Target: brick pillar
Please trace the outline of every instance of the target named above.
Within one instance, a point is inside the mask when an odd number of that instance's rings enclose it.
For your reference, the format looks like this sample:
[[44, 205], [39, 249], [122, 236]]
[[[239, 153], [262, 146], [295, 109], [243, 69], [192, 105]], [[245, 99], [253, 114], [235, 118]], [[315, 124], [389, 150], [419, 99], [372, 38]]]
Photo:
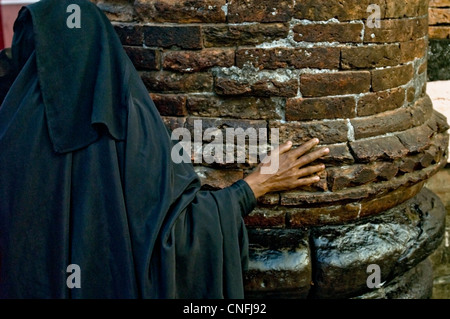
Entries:
[[[428, 27], [427, 18], [428, 0], [393, 1], [369, 0], [332, 1], [328, 0], [179, 0], [100, 1], [95, 1], [111, 18], [127, 52], [141, 74], [143, 80], [169, 128], [185, 127], [194, 131], [194, 121], [202, 119], [203, 128], [279, 128], [281, 143], [289, 139], [298, 145], [316, 136], [332, 151], [323, 161], [328, 167], [316, 186], [289, 192], [269, 194], [259, 200], [259, 206], [246, 218], [251, 244], [251, 259], [245, 285], [247, 297], [326, 298], [424, 298], [430, 296], [432, 276], [428, 257], [443, 240], [445, 210], [439, 199], [424, 186], [425, 181], [443, 167], [447, 161], [448, 129], [445, 118], [433, 109], [432, 102], [426, 94]], [[249, 173], [255, 165], [251, 163], [211, 164], [204, 162], [195, 164], [205, 188], [216, 189], [227, 186]], [[369, 284], [377, 273], [373, 267], [379, 269], [381, 288], [374, 288]], [[376, 8], [380, 9], [380, 27], [369, 18]]]

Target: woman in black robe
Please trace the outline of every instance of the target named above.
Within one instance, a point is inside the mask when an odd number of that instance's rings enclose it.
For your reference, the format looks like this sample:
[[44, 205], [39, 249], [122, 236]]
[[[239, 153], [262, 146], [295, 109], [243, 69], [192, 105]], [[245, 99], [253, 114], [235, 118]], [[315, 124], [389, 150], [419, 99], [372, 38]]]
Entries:
[[[324, 149], [308, 152], [319, 142], [315, 139], [292, 151], [288, 142], [273, 152], [280, 158], [279, 171], [272, 175], [261, 175], [261, 166], [245, 179], [219, 191], [204, 191], [191, 164], [175, 164], [171, 159], [172, 141], [141, 79], [126, 55], [109, 21], [95, 5], [85, 0], [43, 0], [22, 9], [15, 24], [12, 51], [14, 81], [0, 108], [0, 298], [244, 298], [242, 273], [247, 263], [247, 236], [243, 219], [256, 205], [256, 198], [268, 192], [289, 189], [318, 182], [311, 175], [324, 169], [319, 165], [307, 165], [327, 153]], [[68, 27], [68, 6], [75, 4], [80, 7], [80, 27]], [[81, 287], [69, 287], [68, 278], [72, 270], [71, 265], [79, 266]]]

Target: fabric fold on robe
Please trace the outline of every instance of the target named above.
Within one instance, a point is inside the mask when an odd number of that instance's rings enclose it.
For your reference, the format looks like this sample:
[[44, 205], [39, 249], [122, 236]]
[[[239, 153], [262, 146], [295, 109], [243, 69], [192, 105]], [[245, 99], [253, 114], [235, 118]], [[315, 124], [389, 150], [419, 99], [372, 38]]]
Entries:
[[[42, 0], [23, 9], [16, 22], [12, 52], [17, 75], [0, 108], [0, 298], [244, 298], [243, 274], [248, 259], [248, 239], [243, 217], [255, 208], [256, 200], [248, 184], [243, 179], [229, 187], [216, 191], [202, 191], [200, 181], [191, 164], [175, 164], [170, 157], [173, 142], [139, 75], [125, 53], [110, 22], [94, 4], [84, 0]], [[67, 28], [67, 6], [77, 4], [81, 10], [81, 28]], [[81, 288], [68, 288], [69, 265], [79, 265]]]

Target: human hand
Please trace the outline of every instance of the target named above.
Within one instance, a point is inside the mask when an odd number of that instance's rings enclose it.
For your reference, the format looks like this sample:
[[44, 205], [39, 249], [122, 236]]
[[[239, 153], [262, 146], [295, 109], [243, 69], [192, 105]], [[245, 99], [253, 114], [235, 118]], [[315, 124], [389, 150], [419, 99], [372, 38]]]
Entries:
[[[312, 185], [320, 180], [320, 177], [312, 175], [322, 171], [326, 168], [324, 164], [309, 166], [308, 165], [323, 156], [329, 154], [329, 148], [322, 148], [317, 150], [311, 151], [319, 143], [319, 139], [312, 139], [295, 149], [292, 149], [292, 142], [289, 141], [281, 145], [270, 154], [270, 160], [265, 160], [249, 175], [244, 179], [253, 191], [256, 198], [260, 197], [271, 192], [292, 190], [299, 187]], [[265, 174], [261, 172], [262, 168], [270, 166], [272, 161], [276, 159], [278, 156], [278, 170], [271, 174]]]

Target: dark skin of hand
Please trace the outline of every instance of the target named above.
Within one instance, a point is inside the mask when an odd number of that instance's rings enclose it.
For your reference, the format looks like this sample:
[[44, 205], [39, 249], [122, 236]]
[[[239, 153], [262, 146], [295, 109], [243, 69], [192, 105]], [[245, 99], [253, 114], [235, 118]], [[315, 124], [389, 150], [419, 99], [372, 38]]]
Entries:
[[249, 175], [244, 179], [253, 191], [256, 199], [270, 192], [285, 191], [292, 190], [304, 186], [308, 186], [318, 182], [321, 178], [313, 175], [325, 170], [325, 164], [309, 165], [316, 160], [330, 153], [329, 148], [322, 148], [312, 151], [313, 148], [319, 144], [319, 139], [312, 139], [297, 148], [292, 149], [293, 142], [289, 141], [281, 145], [270, 154], [270, 157], [275, 156], [279, 156], [279, 163], [278, 170], [273, 174], [261, 174], [261, 168], [270, 164], [270, 162], [262, 163]]

